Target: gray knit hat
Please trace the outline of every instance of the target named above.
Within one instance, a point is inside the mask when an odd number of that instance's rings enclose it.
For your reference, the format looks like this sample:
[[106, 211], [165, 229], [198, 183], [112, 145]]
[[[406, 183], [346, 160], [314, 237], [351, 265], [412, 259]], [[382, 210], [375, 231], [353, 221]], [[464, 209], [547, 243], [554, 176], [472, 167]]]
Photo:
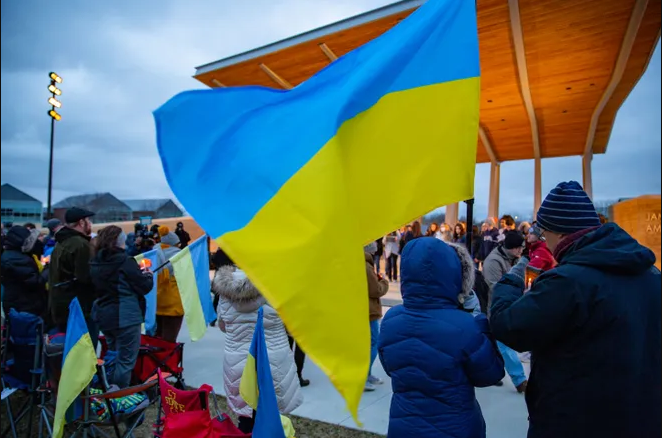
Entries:
[[601, 225], [599, 217], [592, 201], [579, 183], [575, 181], [561, 183], [555, 188], [550, 193], [544, 201], [541, 206], [537, 216], [537, 223], [543, 229], [557, 234], [568, 235]]

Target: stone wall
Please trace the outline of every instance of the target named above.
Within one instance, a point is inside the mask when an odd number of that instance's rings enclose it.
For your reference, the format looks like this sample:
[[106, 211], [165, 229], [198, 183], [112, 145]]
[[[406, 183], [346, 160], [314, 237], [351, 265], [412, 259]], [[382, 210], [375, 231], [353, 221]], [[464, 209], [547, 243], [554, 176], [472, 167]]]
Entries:
[[652, 195], [633, 199], [615, 204], [611, 208], [610, 219], [628, 232], [642, 244], [654, 251], [657, 257], [657, 267], [660, 268], [662, 242], [661, 231], [661, 207], [662, 203], [661, 196], [657, 195]]

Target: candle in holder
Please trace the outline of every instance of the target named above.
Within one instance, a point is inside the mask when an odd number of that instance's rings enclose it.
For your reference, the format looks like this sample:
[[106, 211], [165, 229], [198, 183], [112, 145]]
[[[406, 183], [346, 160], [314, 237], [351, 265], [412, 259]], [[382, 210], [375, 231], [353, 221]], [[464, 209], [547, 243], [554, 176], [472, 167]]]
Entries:
[[140, 260], [139, 265], [142, 270], [146, 270], [152, 267], [152, 264], [150, 259], [145, 259], [147, 258]]

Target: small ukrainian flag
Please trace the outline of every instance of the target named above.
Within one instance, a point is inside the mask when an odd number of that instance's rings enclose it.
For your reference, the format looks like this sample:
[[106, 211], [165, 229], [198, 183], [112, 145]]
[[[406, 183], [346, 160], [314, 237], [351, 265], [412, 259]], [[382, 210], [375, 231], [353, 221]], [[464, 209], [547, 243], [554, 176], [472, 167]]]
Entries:
[[89, 384], [96, 373], [97, 357], [78, 299], [74, 298], [69, 307], [70, 312], [67, 324], [67, 331], [65, 339], [65, 344], [61, 377], [59, 383], [53, 429], [53, 438], [62, 438], [64, 426], [66, 422], [65, 416], [68, 409], [74, 401]]
[[253, 433], [253, 438], [286, 438], [284, 428], [286, 423], [291, 427], [288, 419], [283, 420], [279, 412], [268, 355], [263, 322], [263, 307], [258, 310], [258, 317], [247, 361], [240, 384], [240, 394], [247, 404], [257, 411]]

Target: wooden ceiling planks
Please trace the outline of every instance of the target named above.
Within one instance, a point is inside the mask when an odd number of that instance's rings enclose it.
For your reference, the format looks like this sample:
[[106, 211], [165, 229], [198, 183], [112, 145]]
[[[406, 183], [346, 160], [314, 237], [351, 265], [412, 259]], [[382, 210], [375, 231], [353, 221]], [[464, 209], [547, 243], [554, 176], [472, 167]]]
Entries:
[[644, 73], [657, 44], [660, 38], [660, 22], [662, 14], [662, 0], [649, 0], [648, 7], [634, 46], [628, 65], [621, 81], [601, 115], [595, 137], [593, 147], [594, 153], [599, 154], [606, 153], [609, 140], [618, 110]]
[[554, 157], [572, 155], [583, 155], [592, 115], [609, 83], [629, 21], [636, 0], [605, 1], [601, 0], [549, 0], [542, 2], [535, 0], [520, 0], [520, 6], [531, 91], [540, 127], [541, 139], [541, 152], [544, 157]]
[[[592, 114], [610, 80], [635, 0], [519, 0], [530, 87], [540, 131], [542, 157], [582, 155]], [[511, 31], [508, 2], [504, 0], [478, 0], [478, 17], [482, 70], [481, 123], [499, 161], [532, 159], [534, 155], [530, 121], [521, 93]], [[320, 45], [325, 44], [336, 56], [341, 56], [379, 36], [412, 13], [405, 11], [255, 58], [196, 76], [198, 80], [213, 88], [216, 81], [228, 86], [259, 85], [270, 87], [277, 86], [260, 65], [264, 64], [283, 80], [296, 86], [330, 64], [329, 58]], [[624, 77], [600, 118], [594, 149], [596, 153], [604, 152], [617, 110], [642, 74], [659, 35], [660, 25], [660, 0], [651, 0]], [[490, 157], [479, 140], [477, 163], [490, 162]]]
[[[480, 43], [481, 75], [481, 96], [480, 119], [491, 140], [499, 161], [521, 160], [531, 158], [533, 154], [531, 127], [520, 91], [514, 50], [510, 31], [508, 2], [503, 0], [478, 0], [478, 24]], [[488, 160], [478, 162], [490, 162]]]

